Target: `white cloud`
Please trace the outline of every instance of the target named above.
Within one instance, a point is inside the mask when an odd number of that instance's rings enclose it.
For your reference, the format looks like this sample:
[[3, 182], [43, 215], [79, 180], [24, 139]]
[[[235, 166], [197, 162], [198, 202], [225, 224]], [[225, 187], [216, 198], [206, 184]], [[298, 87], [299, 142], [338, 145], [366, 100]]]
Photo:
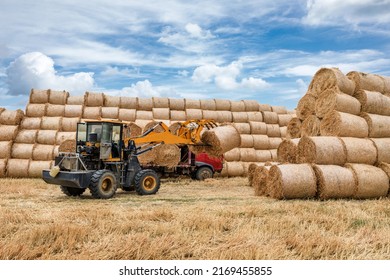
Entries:
[[180, 96], [173, 88], [165, 86], [153, 86], [149, 80], [145, 80], [143, 81], [139, 81], [129, 87], [125, 87], [120, 90], [104, 90], [104, 92], [108, 94], [120, 96], [143, 97], [159, 97], [163, 96], [170, 97], [178, 97]]
[[8, 94], [13, 95], [28, 95], [31, 89], [32, 88], [62, 90], [66, 90], [74, 94], [80, 94], [91, 88], [94, 84], [93, 73], [89, 73], [81, 72], [66, 76], [58, 75], [54, 67], [54, 61], [49, 57], [39, 52], [33, 52], [31, 53], [27, 53], [17, 58], [12, 62], [10, 64], [6, 71], [7, 76], [6, 80], [8, 87]]
[[209, 39], [214, 37], [209, 30], [204, 30], [197, 24], [189, 23], [185, 26], [185, 30], [189, 33], [190, 37], [200, 39]]
[[214, 82], [220, 88], [226, 90], [233, 90], [241, 87], [255, 90], [258, 89], [262, 89], [270, 85], [267, 82], [261, 79], [251, 77], [247, 78], [243, 78], [240, 82], [237, 80], [241, 73], [243, 67], [242, 63], [236, 61], [224, 67], [213, 64], [202, 65], [196, 68], [193, 73], [192, 78], [193, 81], [199, 83], [207, 83]]

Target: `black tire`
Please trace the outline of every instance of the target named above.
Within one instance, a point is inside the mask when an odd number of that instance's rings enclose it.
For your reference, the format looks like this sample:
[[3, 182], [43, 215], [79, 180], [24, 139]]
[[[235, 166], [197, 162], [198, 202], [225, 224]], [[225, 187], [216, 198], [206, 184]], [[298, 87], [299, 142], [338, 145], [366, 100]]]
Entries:
[[143, 169], [145, 170], [140, 170], [136, 175], [134, 180], [136, 192], [140, 195], [151, 195], [157, 193], [160, 187], [160, 179], [155, 171], [150, 169]]
[[108, 199], [114, 196], [117, 189], [117, 180], [115, 175], [112, 171], [106, 170], [97, 170], [92, 176], [90, 181], [89, 188], [91, 193], [94, 198], [104, 199]]
[[214, 177], [213, 176], [213, 172], [211, 168], [205, 166], [198, 168], [195, 174], [195, 178], [198, 180], [203, 180]]
[[86, 189], [81, 188], [77, 188], [62, 186], [60, 186], [61, 191], [68, 196], [74, 196], [72, 197], [79, 196], [84, 193]]

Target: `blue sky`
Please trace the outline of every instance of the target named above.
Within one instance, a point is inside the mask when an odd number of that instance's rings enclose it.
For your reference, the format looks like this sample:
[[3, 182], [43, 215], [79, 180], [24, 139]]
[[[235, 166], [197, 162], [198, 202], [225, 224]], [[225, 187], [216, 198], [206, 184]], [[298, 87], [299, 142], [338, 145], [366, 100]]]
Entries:
[[12, 109], [25, 108], [31, 88], [66, 90], [73, 95], [83, 94], [87, 90], [122, 96], [164, 96], [180, 98], [223, 98], [235, 100], [250, 99], [273, 105], [283, 105], [292, 110], [306, 91], [313, 75], [320, 67], [339, 67], [343, 73], [358, 71], [374, 73], [390, 76], [390, 0], [309, 0], [287, 1], [238, 0], [224, 1], [220, 0], [180, 1], [176, 0], [154, 1], [117, 0], [107, 1], [93, 1], [56, 0], [50, 1], [0, 0], [0, 106]]

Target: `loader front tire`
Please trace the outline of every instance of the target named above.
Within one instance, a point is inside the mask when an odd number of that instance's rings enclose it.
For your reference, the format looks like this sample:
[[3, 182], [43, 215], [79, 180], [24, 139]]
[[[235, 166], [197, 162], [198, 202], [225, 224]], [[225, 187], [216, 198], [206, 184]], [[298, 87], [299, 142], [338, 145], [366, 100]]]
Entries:
[[117, 181], [116, 177], [112, 171], [106, 170], [97, 170], [92, 176], [90, 181], [89, 188], [91, 193], [94, 198], [103, 199], [108, 199], [114, 196], [117, 189]]
[[154, 170], [148, 169], [143, 169], [145, 170], [140, 170], [136, 175], [134, 180], [136, 192], [140, 195], [151, 195], [157, 193], [160, 187], [160, 179], [156, 172]]
[[62, 186], [60, 186], [61, 191], [68, 196], [74, 196], [72, 197], [79, 196], [85, 192], [85, 189], [81, 188], [77, 188]]

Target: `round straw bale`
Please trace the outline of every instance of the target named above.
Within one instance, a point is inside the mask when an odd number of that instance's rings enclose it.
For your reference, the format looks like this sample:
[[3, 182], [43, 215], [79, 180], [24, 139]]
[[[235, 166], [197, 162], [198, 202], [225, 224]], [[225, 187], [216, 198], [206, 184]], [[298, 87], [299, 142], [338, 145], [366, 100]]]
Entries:
[[214, 99], [215, 101], [216, 106], [216, 110], [221, 111], [231, 111], [231, 102], [230, 100], [220, 99]]
[[301, 127], [302, 123], [300, 119], [297, 117], [293, 117], [289, 122], [287, 126], [287, 134], [292, 138], [300, 138], [301, 136]]
[[28, 176], [31, 178], [41, 178], [42, 176], [42, 171], [45, 169], [50, 169], [52, 165], [52, 161], [35, 161], [31, 160], [30, 163], [28, 171]]
[[187, 120], [200, 119], [204, 118], [203, 117], [203, 114], [201, 109], [186, 109], [186, 116]]
[[374, 138], [381, 138], [390, 137], [390, 116], [385, 116], [373, 114], [366, 113], [362, 113], [361, 116], [364, 118], [368, 125], [368, 136]]
[[267, 124], [263, 123], [265, 122], [249, 121], [250, 129], [250, 133], [252, 134], [267, 135]]
[[280, 133], [282, 138], [286, 138], [288, 136], [287, 132], [287, 128], [285, 125], [284, 127], [280, 127]]
[[153, 101], [153, 107], [156, 108], [168, 108], [169, 110], [169, 99], [166, 97], [152, 97]]
[[279, 114], [278, 117], [278, 123], [280, 127], [282, 127], [287, 126], [289, 122], [293, 117], [293, 115], [289, 114]]
[[[157, 125], [160, 122], [155, 121], [151, 121], [149, 122], [145, 125], [143, 129], [143, 133], [150, 129], [151, 128]], [[165, 130], [161, 127], [163, 126], [158, 125], [155, 129], [154, 131], [158, 133], [162, 132]]]
[[306, 119], [308, 116], [316, 114], [315, 113], [315, 109], [316, 97], [313, 95], [309, 93], [306, 93], [299, 101], [297, 107], [296, 113], [298, 118], [302, 120]]
[[270, 151], [271, 150], [255, 150], [255, 152], [254, 152], [256, 156], [256, 162], [263, 162], [261, 163], [272, 161], [272, 155]]
[[390, 163], [390, 138], [371, 138], [371, 139], [375, 146], [377, 150], [377, 162], [383, 162]]
[[136, 120], [140, 119], [145, 120], [149, 120], [149, 121], [153, 119], [153, 113], [154, 112], [150, 111], [137, 110], [136, 113]]
[[362, 112], [370, 113], [375, 114], [381, 115], [385, 115], [389, 116], [390, 114], [390, 97], [386, 96], [379, 92], [370, 91], [366, 90], [358, 90], [355, 94], [356, 97], [360, 102], [362, 106]]
[[120, 107], [121, 99], [121, 97], [117, 96], [112, 96], [104, 94], [104, 107]]
[[[102, 111], [102, 107], [84, 107], [83, 112], [83, 118], [86, 119], [100, 119], [101, 117]], [[78, 116], [73, 116], [76, 117]]]
[[216, 121], [221, 123], [228, 122], [232, 122], [232, 112], [230, 111], [217, 111], [217, 119], [215, 119]]
[[197, 110], [201, 109], [200, 100], [190, 99], [187, 98], [183, 100], [185, 100], [185, 109], [199, 109]]
[[185, 121], [186, 119], [186, 112], [184, 111], [175, 111], [177, 110], [173, 111], [171, 109], [170, 114], [170, 119], [173, 121]]
[[41, 121], [42, 119], [38, 117], [32, 118], [28, 117], [24, 117], [20, 125], [20, 128], [23, 129], [40, 129]]
[[[58, 152], [68, 152], [66, 153], [76, 152], [77, 145], [76, 144], [76, 140], [74, 139], [69, 139], [61, 142], [61, 144], [57, 146], [58, 148]], [[53, 151], [54, 154], [57, 152]]]
[[[66, 117], [70, 117], [68, 118], [75, 117], [82, 117], [84, 109], [84, 107], [83, 105], [79, 105], [67, 104], [66, 106], [65, 104], [64, 115]], [[101, 108], [99, 107], [87, 107], [90, 108]], [[90, 110], [92, 109], [87, 109]]]
[[207, 147], [207, 153], [212, 156], [219, 156], [232, 149], [240, 146], [241, 139], [239, 133], [236, 128], [230, 125], [220, 126], [206, 131], [202, 134], [201, 139], [203, 143], [211, 145], [211, 147]]
[[279, 137], [269, 137], [269, 149], [277, 149], [281, 143], [282, 141], [283, 140]]
[[14, 142], [17, 143], [34, 144], [38, 131], [39, 130], [34, 129], [30, 130], [22, 129], [24, 130], [19, 130], [16, 137]]
[[320, 199], [329, 199], [352, 198], [357, 190], [357, 183], [355, 175], [351, 169], [335, 165], [314, 165], [313, 168], [317, 177], [318, 195]]
[[136, 110], [134, 109], [121, 109], [123, 108], [119, 109], [118, 119], [122, 121], [135, 121], [136, 117]]
[[226, 166], [227, 172], [229, 177], [235, 177], [244, 176], [245, 172], [245, 170], [243, 164], [240, 162], [226, 162]]
[[62, 117], [43, 117], [41, 123], [41, 129], [44, 130], [60, 130], [62, 126]]
[[131, 97], [123, 96], [121, 97], [120, 98], [120, 103], [119, 107], [125, 109], [137, 109], [138, 107], [138, 97]]
[[134, 123], [129, 123], [124, 127], [123, 134], [124, 139], [136, 137], [142, 134], [143, 129], [144, 125], [142, 128], [136, 124]]
[[161, 166], [168, 167], [173, 167], [177, 166], [180, 161], [181, 157], [181, 153], [180, 148], [173, 144], [164, 144], [155, 148], [156, 152], [156, 157], [154, 161], [154, 164]]
[[74, 118], [62, 118], [62, 131], [67, 131], [71, 132], [72, 131], [76, 131], [77, 129], [77, 123], [81, 122], [80, 121], [80, 118], [76, 117]]
[[254, 140], [252, 135], [248, 134], [242, 134], [240, 135], [241, 139], [241, 142], [240, 147], [243, 148], [253, 148], [254, 146]]
[[170, 109], [168, 108], [153, 108], [152, 110], [153, 114], [153, 118], [156, 119], [160, 119], [169, 120], [170, 118]]
[[217, 121], [218, 117], [218, 111], [204, 110], [203, 111], [203, 118], [205, 119]]
[[231, 107], [230, 111], [235, 112], [245, 112], [245, 105], [244, 101], [240, 100], [242, 101], [231, 101]]
[[373, 165], [376, 163], [378, 155], [376, 145], [369, 139], [349, 137], [342, 137], [341, 139], [344, 144], [346, 150], [347, 156], [347, 161], [345, 162], [352, 163], [356, 163], [369, 164]]
[[13, 140], [16, 138], [18, 131], [18, 126], [16, 125], [0, 125], [0, 141], [8, 141]]
[[27, 178], [28, 176], [28, 172], [30, 161], [29, 159], [8, 159], [7, 164], [7, 177], [16, 178]]
[[256, 150], [253, 148], [240, 148], [240, 161], [243, 162], [257, 162], [258, 160], [257, 153], [256, 155]]
[[281, 137], [280, 129], [279, 125], [275, 124], [268, 124], [266, 125], [267, 129], [267, 133], [266, 134], [270, 137]]
[[303, 136], [298, 143], [298, 162], [301, 163], [331, 164], [332, 165], [344, 165], [347, 159], [347, 155], [345, 147], [341, 139], [337, 137], [323, 136], [311, 137]]
[[259, 111], [263, 112], [264, 111], [270, 111], [271, 113], [272, 109], [271, 106], [268, 104], [259, 104]]
[[257, 150], [266, 150], [270, 149], [270, 144], [269, 137], [266, 135], [252, 135], [253, 139], [253, 147]]
[[46, 115], [47, 105], [48, 104], [33, 104], [31, 103], [26, 106], [26, 116], [29, 117], [42, 117]]
[[282, 162], [293, 163], [297, 163], [298, 151], [298, 144], [300, 139], [298, 138], [294, 138], [296, 139], [284, 139], [280, 144], [277, 149], [277, 156], [279, 161]]
[[36, 143], [50, 145], [54, 145], [56, 142], [57, 130], [39, 130], [37, 134]]
[[153, 105], [153, 99], [151, 98], [138, 98], [138, 105], [137, 110], [144, 111], [152, 111]]
[[355, 82], [356, 88], [355, 92], [356, 91], [361, 89], [366, 90], [379, 92], [383, 93], [385, 88], [385, 83], [384, 78], [380, 76], [375, 74], [369, 74], [361, 72], [353, 71], [352, 71], [347, 74], [348, 78]]
[[357, 189], [354, 194], [354, 198], [361, 199], [377, 198], [385, 196], [388, 194], [389, 186], [389, 179], [386, 173], [381, 169], [377, 167], [369, 165], [363, 164], [353, 164], [347, 163], [346, 167], [350, 168], [354, 173], [357, 180]]
[[264, 111], [262, 112], [263, 120], [266, 124], [278, 124], [279, 122], [278, 114], [276, 112], [272, 112]]
[[[147, 165], [154, 164], [155, 161], [157, 156], [156, 149], [152, 149], [142, 154], [138, 155], [138, 159], [141, 165]], [[152, 145], [145, 145], [143, 149], [145, 149]]]
[[7, 173], [6, 170], [8, 158], [1, 159], [0, 157], [0, 178], [4, 178], [5, 177]]
[[317, 85], [319, 91], [314, 90], [314, 94], [321, 92], [329, 88], [337, 88], [341, 91], [347, 94], [352, 95], [355, 89], [355, 83], [352, 81], [337, 68], [322, 68], [317, 71], [312, 80], [315, 89]]
[[250, 112], [259, 112], [259, 103], [255, 100], [243, 100], [243, 101], [245, 105], [245, 111]]
[[65, 112], [65, 105], [53, 104], [49, 104], [47, 105], [46, 116], [53, 117], [60, 117], [64, 116]]
[[0, 124], [7, 125], [19, 125], [23, 119], [24, 115], [24, 113], [23, 111], [19, 109], [15, 110], [8, 110], [6, 109], [2, 111], [0, 115]]
[[136, 119], [135, 124], [143, 130], [143, 128], [151, 121], [149, 120], [148, 120]]
[[67, 103], [65, 104], [72, 105], [83, 105], [84, 107], [85, 101], [85, 96], [83, 95], [79, 95], [77, 96], [69, 96], [67, 100]]
[[247, 112], [232, 112], [233, 122], [243, 123], [248, 122], [248, 116]]
[[340, 92], [336, 92], [331, 89], [326, 89], [320, 96], [316, 101], [315, 108], [316, 116], [322, 118], [327, 114], [335, 110], [341, 112], [349, 113], [355, 115], [359, 115], [361, 109], [361, 105], [358, 99], [344, 93]]
[[234, 123], [233, 125], [237, 130], [240, 134], [251, 134], [250, 124], [246, 123]]
[[278, 115], [283, 114], [287, 114], [287, 110], [285, 106], [271, 106], [271, 111], [277, 113]]
[[272, 162], [276, 162], [280, 161], [278, 159], [277, 153], [277, 149], [271, 149], [269, 150], [270, 152], [271, 156], [271, 160]]
[[248, 182], [249, 186], [253, 187], [253, 179], [255, 172], [256, 169], [259, 165], [256, 163], [249, 163], [248, 168], [247, 174], [248, 180]]
[[47, 101], [51, 104], [56, 104], [63, 105], [67, 103], [67, 100], [69, 96], [69, 92], [63, 91], [59, 91], [49, 90], [49, 101]]
[[233, 161], [240, 161], [240, 148], [235, 148], [229, 151], [224, 154], [224, 158], [225, 160], [230, 162]]
[[267, 195], [267, 183], [268, 173], [271, 166], [257, 166], [255, 170], [254, 171], [252, 182], [253, 187], [255, 196], [260, 196]]
[[169, 102], [170, 110], [179, 111], [184, 111], [185, 109], [185, 100], [182, 98], [169, 98]]
[[261, 112], [247, 112], [248, 117], [248, 121], [264, 122], [263, 121], [263, 117]]
[[119, 113], [119, 108], [117, 107], [102, 107], [101, 110], [101, 114], [102, 118], [114, 119], [118, 119]]
[[377, 167], [381, 169], [386, 173], [390, 180], [390, 164], [385, 162], [379, 162], [377, 165]]
[[214, 111], [216, 110], [216, 106], [215, 101], [214, 99], [204, 99], [200, 100], [200, 105], [202, 110], [209, 110]]
[[63, 141], [68, 140], [72, 140], [76, 139], [76, 132], [58, 132], [56, 138], [56, 145], [60, 145]]
[[268, 175], [267, 188], [271, 190], [270, 194], [273, 198], [282, 199], [312, 198], [315, 197], [317, 191], [316, 176], [310, 164], [287, 164], [283, 165], [275, 165], [270, 168]]
[[178, 135], [178, 132], [181, 127], [182, 127], [182, 123], [180, 122], [174, 122], [169, 126], [169, 130], [172, 134], [177, 135]]
[[320, 127], [320, 131], [321, 135], [328, 136], [354, 137], [363, 138], [368, 137], [369, 133], [369, 128], [367, 123], [365, 119], [361, 117], [346, 113], [333, 111], [328, 114], [322, 119]]
[[32, 157], [34, 146], [34, 144], [28, 144], [18, 143], [14, 143], [12, 147], [12, 151], [11, 156], [12, 158], [25, 159], [31, 159]]
[[12, 145], [12, 141], [0, 141], [0, 159], [8, 158], [11, 157]]
[[310, 115], [312, 116], [308, 116], [302, 123], [301, 128], [301, 136], [316, 136], [320, 135], [320, 127], [321, 123], [320, 119], [316, 116], [314, 115]]
[[49, 102], [49, 90], [42, 90], [32, 89], [30, 93], [29, 103], [33, 103], [44, 104]]
[[32, 159], [35, 160], [52, 160], [54, 155], [53, 153], [54, 151], [54, 147], [53, 145], [35, 144], [32, 155]]
[[86, 92], [85, 95], [85, 106], [88, 107], [99, 107], [104, 106], [104, 94], [102, 93], [98, 93]]

